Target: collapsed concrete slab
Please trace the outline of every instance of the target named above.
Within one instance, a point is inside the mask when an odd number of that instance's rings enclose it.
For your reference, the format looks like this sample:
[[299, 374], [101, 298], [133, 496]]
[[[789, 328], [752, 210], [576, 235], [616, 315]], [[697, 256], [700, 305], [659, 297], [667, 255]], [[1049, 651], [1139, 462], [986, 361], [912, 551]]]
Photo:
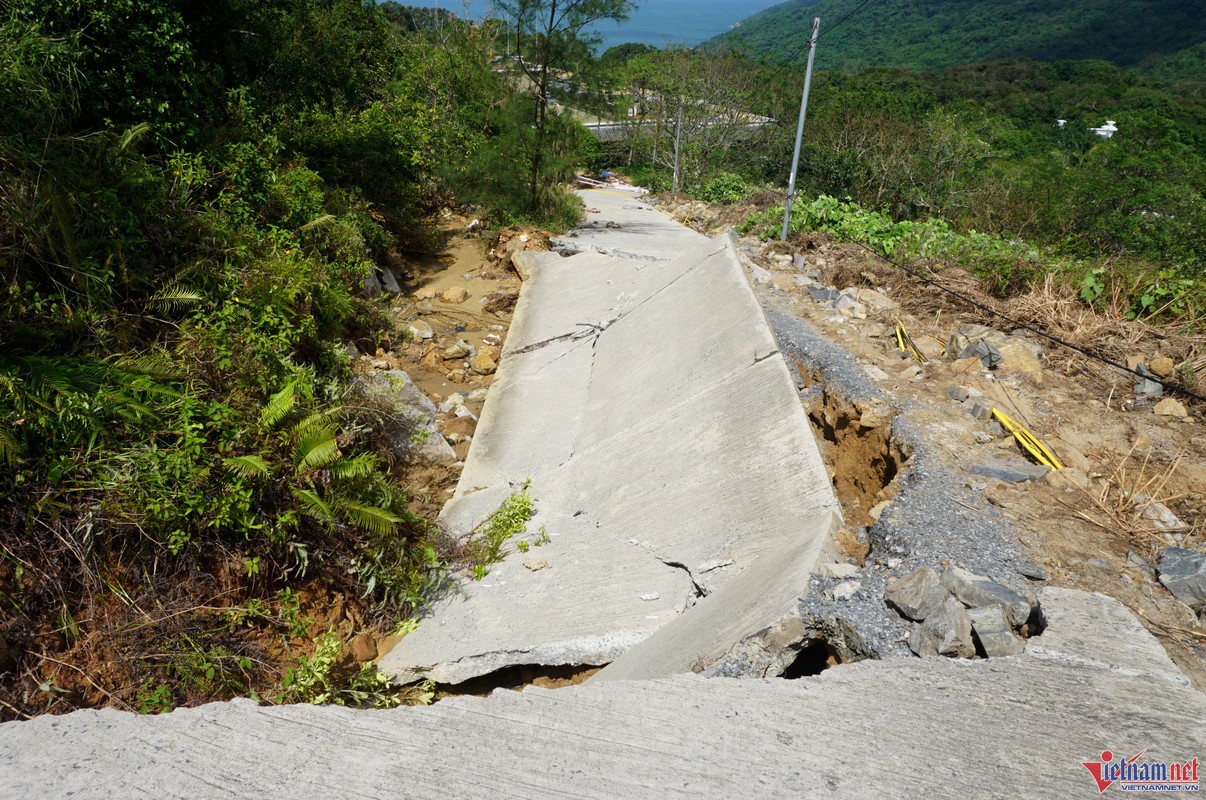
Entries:
[[[1078, 592], [1049, 590], [1040, 598], [1053, 623], [1070, 634], [1018, 656], [996, 660], [898, 659], [841, 666], [795, 681], [708, 679], [693, 674], [651, 681], [609, 681], [553, 690], [497, 691], [490, 696], [445, 699], [433, 707], [378, 711], [312, 706], [260, 707], [249, 701], [214, 704], [149, 718], [105, 709], [0, 725], [0, 784], [8, 796], [82, 799], [122, 797], [196, 798], [393, 797], [435, 798], [488, 796], [669, 798], [788, 797], [864, 798], [868, 797], [989, 798], [1089, 796], [1098, 789], [1082, 762], [1099, 761], [1105, 749], [1124, 759], [1142, 753], [1141, 762], [1190, 761], [1206, 746], [1206, 695], [1184, 686], [1154, 639], [1115, 600]], [[1153, 671], [1128, 667], [1132, 660], [1160, 665]]]
[[[380, 667], [404, 680], [423, 678], [454, 684], [515, 664], [607, 664], [678, 617], [699, 619], [678, 633], [704, 662], [717, 659], [736, 642], [778, 620], [807, 589], [807, 575], [819, 561], [832, 559], [829, 543], [839, 508], [792, 380], [728, 237], [719, 237], [670, 260], [617, 259], [591, 252], [539, 265], [525, 284], [509, 337], [456, 494], [440, 518], [455, 532], [468, 535], [521, 483], [530, 479], [536, 510], [528, 531], [545, 530], [549, 540], [538, 553], [548, 568], [528, 571], [516, 557], [495, 565], [482, 581], [466, 580], [382, 661]], [[682, 670], [682, 660], [657, 658], [644, 667], [662, 675]], [[695, 604], [732, 583], [727, 600]], [[748, 570], [756, 570], [760, 580], [737, 582]]]

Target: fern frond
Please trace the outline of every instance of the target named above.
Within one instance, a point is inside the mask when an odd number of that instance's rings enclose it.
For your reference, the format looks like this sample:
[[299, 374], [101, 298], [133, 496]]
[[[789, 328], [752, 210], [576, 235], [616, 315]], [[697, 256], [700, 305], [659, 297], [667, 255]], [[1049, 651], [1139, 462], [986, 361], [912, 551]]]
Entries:
[[375, 472], [380, 463], [380, 459], [373, 453], [363, 453], [351, 458], [342, 459], [331, 467], [332, 476], [343, 479], [348, 479], [367, 476]]
[[321, 227], [324, 227], [335, 221], [335, 216], [331, 214], [324, 214], [298, 228], [296, 232], [304, 232]]
[[258, 455], [244, 455], [225, 458], [224, 463], [228, 470], [240, 477], [246, 478], [267, 477], [271, 474], [271, 468], [267, 461]]
[[144, 353], [132, 353], [124, 355], [116, 359], [115, 363], [117, 367], [132, 375], [145, 376], [163, 380], [173, 380], [180, 377], [180, 373], [176, 366], [166, 354], [159, 351], [152, 351]]
[[261, 412], [260, 422], [262, 427], [266, 429], [275, 427], [292, 411], [296, 404], [295, 384], [291, 381], [283, 389], [271, 396]]
[[322, 521], [334, 521], [335, 516], [330, 506], [312, 490], [295, 488], [292, 491], [294, 497], [300, 502], [306, 512]]
[[388, 510], [380, 507], [349, 501], [342, 501], [340, 505], [340, 509], [351, 524], [368, 532], [380, 536], [384, 536], [393, 532], [394, 526], [402, 522], [401, 518]]
[[123, 132], [118, 142], [118, 151], [126, 151], [131, 145], [146, 134], [151, 130], [151, 125], [145, 122], [141, 122]]
[[169, 285], [147, 300], [147, 308], [166, 313], [174, 313], [198, 304], [204, 299], [204, 295], [199, 291], [190, 288], [173, 285]]
[[303, 469], [317, 469], [329, 465], [342, 455], [339, 449], [335, 436], [336, 432], [334, 428], [320, 428], [315, 429], [300, 437], [294, 455], [295, 463], [299, 471]]
[[7, 464], [11, 467], [16, 465], [20, 449], [20, 445], [10, 429], [6, 427], [0, 427], [0, 460]]
[[341, 410], [338, 406], [312, 414], [299, 422], [294, 427], [294, 433], [299, 436], [305, 436], [316, 429], [327, 430], [334, 430], [336, 426], [335, 421]]

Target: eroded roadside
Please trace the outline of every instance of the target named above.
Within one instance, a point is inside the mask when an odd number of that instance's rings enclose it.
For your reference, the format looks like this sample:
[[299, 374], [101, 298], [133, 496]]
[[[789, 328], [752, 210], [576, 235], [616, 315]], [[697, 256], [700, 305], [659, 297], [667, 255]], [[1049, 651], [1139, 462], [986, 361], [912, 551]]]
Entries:
[[[797, 369], [802, 398], [816, 428], [849, 524], [839, 538], [851, 568], [834, 577], [818, 576], [801, 615], [845, 659], [907, 653], [908, 624], [882, 601], [890, 583], [921, 567], [961, 567], [1029, 595], [1048, 585], [1094, 591], [1116, 598], [1136, 615], [1197, 687], [1206, 688], [1206, 622], [1161, 582], [1161, 564], [1171, 554], [1204, 552], [1206, 446], [1199, 417], [1156, 413], [1158, 398], [1136, 397], [1128, 381], [1086, 380], [1086, 370], [1022, 331], [991, 334], [1005, 352], [1004, 363], [990, 370], [978, 359], [957, 359], [943, 353], [951, 337], [983, 321], [915, 286], [908, 286], [862, 250], [813, 236], [786, 244], [740, 240], [749, 273], [785, 354]], [[996, 406], [1043, 438], [1068, 468], [1051, 473], [1037, 466], [990, 414]], [[922, 365], [902, 354], [895, 336], [896, 322], [903, 322], [928, 360]], [[1134, 358], [1154, 362], [1162, 353], [1139, 351]]]

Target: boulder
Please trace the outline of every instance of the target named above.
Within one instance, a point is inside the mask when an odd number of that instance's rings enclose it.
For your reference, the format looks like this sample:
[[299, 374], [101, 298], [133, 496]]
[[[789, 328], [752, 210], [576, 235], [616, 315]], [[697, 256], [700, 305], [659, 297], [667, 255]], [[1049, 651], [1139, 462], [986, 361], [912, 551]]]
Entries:
[[997, 604], [968, 610], [968, 614], [975, 639], [979, 641], [981, 648], [988, 658], [1018, 655], [1023, 652], [1026, 643], [1013, 630], [1007, 622], [1004, 609]]
[[470, 358], [470, 368], [475, 372], [482, 375], [488, 375], [494, 373], [497, 368], [496, 360], [489, 352], [480, 352]]
[[1169, 378], [1173, 373], [1176, 366], [1173, 360], [1168, 357], [1159, 357], [1152, 360], [1148, 366], [1152, 373], [1161, 378]]
[[1162, 555], [1159, 567], [1159, 581], [1176, 597], [1191, 608], [1197, 610], [1206, 608], [1206, 553], [1195, 552], [1179, 547], [1169, 547]]
[[471, 356], [474, 352], [472, 347], [462, 340], [446, 348], [442, 352], [442, 358], [445, 360], [454, 360], [467, 358]]
[[1154, 410], [1155, 415], [1173, 417], [1179, 419], [1184, 419], [1188, 417], [1188, 412], [1184, 405], [1178, 400], [1171, 398], [1165, 398], [1155, 405]]
[[932, 614], [911, 633], [908, 639], [908, 645], [913, 652], [922, 657], [939, 655], [958, 658], [973, 658], [976, 653], [972, 635], [972, 629], [970, 619], [963, 605], [953, 598], [948, 597], [937, 612]]
[[885, 602], [906, 617], [915, 621], [922, 621], [939, 610], [946, 599], [946, 593], [939, 575], [932, 567], [923, 566], [904, 576], [890, 581], [885, 596]]
[[433, 339], [434, 331], [430, 324], [422, 320], [416, 320], [408, 323], [408, 330], [416, 341]]
[[942, 583], [946, 590], [968, 608], [978, 608], [994, 605], [1002, 606], [1008, 623], [1011, 628], [1017, 628], [1026, 622], [1031, 613], [1031, 606], [1029, 601], [1017, 592], [986, 577], [973, 574], [961, 568], [952, 566], [947, 568], [942, 574]]
[[404, 371], [393, 370], [357, 376], [354, 386], [375, 406], [382, 409], [385, 432], [390, 449], [401, 462], [451, 464], [458, 460], [456, 454], [439, 433], [435, 424], [438, 412], [432, 401], [423, 394]]
[[387, 267], [382, 267], [380, 278], [384, 290], [393, 294], [398, 295], [402, 293], [401, 288], [394, 274], [391, 269]]
[[469, 299], [470, 294], [466, 288], [461, 286], [454, 286], [445, 290], [439, 295], [439, 299], [446, 304], [460, 304]]

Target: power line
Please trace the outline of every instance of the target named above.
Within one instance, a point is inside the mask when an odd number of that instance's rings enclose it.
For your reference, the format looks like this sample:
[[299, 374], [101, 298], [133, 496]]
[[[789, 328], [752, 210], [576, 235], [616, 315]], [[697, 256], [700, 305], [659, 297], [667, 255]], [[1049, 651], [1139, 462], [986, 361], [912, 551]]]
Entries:
[[944, 286], [936, 281], [913, 269], [898, 263], [882, 253], [857, 241], [852, 243], [883, 260], [894, 267], [925, 283], [938, 289], [980, 310], [1005, 320], [1014, 325], [1092, 359], [1139, 378], [1157, 383], [1167, 390], [1204, 402], [1206, 398], [1185, 387], [1161, 379], [1149, 373], [1145, 374], [1125, 366], [1094, 352], [1015, 319], [991, 307]]
[[820, 34], [816, 37], [819, 42], [820, 35], [829, 35], [833, 33], [833, 31], [859, 12], [873, 0], [863, 0], [857, 7], [843, 17], [836, 23], [833, 25], [828, 27], [824, 34]]

